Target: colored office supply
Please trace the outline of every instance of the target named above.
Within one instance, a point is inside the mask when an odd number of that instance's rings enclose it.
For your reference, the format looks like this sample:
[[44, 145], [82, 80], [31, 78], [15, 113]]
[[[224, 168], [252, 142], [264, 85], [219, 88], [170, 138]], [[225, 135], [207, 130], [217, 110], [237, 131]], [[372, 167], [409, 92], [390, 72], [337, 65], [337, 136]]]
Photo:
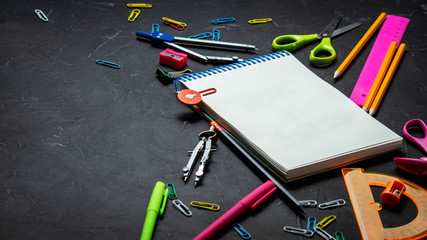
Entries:
[[242, 51], [254, 51], [258, 49], [252, 45], [236, 43], [220, 41], [216, 41], [201, 39], [196, 39], [180, 37], [177, 37], [158, 31], [151, 34], [145, 32], [137, 31], [136, 34], [139, 37], [144, 38], [150, 40], [154, 44], [159, 44], [176, 50], [185, 53], [190, 57], [201, 62], [206, 63], [221, 64], [238, 62], [243, 60], [238, 58], [237, 56], [229, 57], [206, 56], [198, 53], [191, 50], [178, 45], [178, 43], [190, 45], [195, 46], [216, 48], [233, 50]]
[[166, 204], [168, 195], [168, 189], [165, 189], [165, 183], [158, 181], [155, 185], [147, 208], [147, 212], [140, 240], [150, 240], [152, 237], [154, 228], [156, 223], [157, 217], [163, 215]]
[[184, 183], [188, 180], [189, 176], [191, 173], [197, 158], [202, 154], [199, 167], [196, 173], [195, 183], [195, 187], [200, 183], [202, 178], [204, 175], [205, 167], [207, 166], [211, 150], [212, 143], [217, 140], [215, 131], [212, 125], [208, 131], [204, 131], [199, 134], [199, 142], [193, 150], [189, 160], [186, 166], [182, 170]]
[[201, 208], [213, 211], [219, 211], [220, 207], [218, 204], [209, 203], [197, 201], [193, 201], [189, 204], [194, 207]]
[[206, 33], [202, 33], [190, 36], [189, 38], [201, 39], [210, 38], [211, 38], [213, 34], [210, 32], [204, 32]]
[[337, 231], [336, 233], [335, 231], [335, 236], [336, 240], [345, 240], [344, 235], [341, 231]]
[[334, 73], [334, 78], [336, 78], [340, 77], [349, 65], [354, 59], [367, 42], [372, 36], [378, 28], [384, 21], [386, 17], [386, 13], [382, 12], [379, 16], [364, 35], [345, 59]]
[[230, 224], [238, 217], [248, 210], [253, 210], [270, 197], [277, 190], [273, 182], [269, 180], [267, 181], [241, 200], [234, 206], [193, 239], [194, 240], [206, 240], [211, 238], [215, 235], [225, 227]]
[[128, 18], [128, 21], [132, 22], [136, 20], [140, 13], [140, 10], [138, 9], [133, 9]]
[[235, 231], [239, 234], [239, 237], [240, 235], [242, 239], [249, 239], [251, 238], [251, 234], [238, 223], [233, 223], [233, 227]]
[[284, 231], [290, 233], [301, 236], [308, 237], [313, 237], [315, 232], [312, 230], [305, 229], [293, 227], [291, 226], [285, 226], [284, 229]]
[[387, 71], [386, 75], [384, 78], [379, 90], [378, 91], [369, 110], [369, 115], [374, 115], [376, 112], [385, 93], [394, 74], [398, 66], [401, 59], [406, 48], [406, 44], [402, 43], [401, 43], [394, 57], [390, 66]]
[[256, 24], [265, 23], [272, 22], [272, 19], [270, 18], [264, 18], [262, 19], [253, 19], [248, 21], [249, 24]]
[[106, 66], [117, 69], [120, 69], [120, 65], [116, 63], [110, 62], [105, 60], [97, 59], [96, 62], [97, 64]]
[[159, 25], [154, 23], [153, 25], [152, 23], [152, 29], [151, 33], [153, 33], [159, 31], [160, 28]]
[[[321, 40], [321, 43], [316, 46], [310, 53], [310, 63], [316, 66], [324, 66], [332, 63], [336, 58], [336, 53], [334, 49], [331, 44], [331, 38], [351, 30], [361, 25], [362, 24], [357, 23], [353, 24], [337, 29], [336, 28], [343, 17], [337, 15], [325, 28], [325, 29], [318, 33], [307, 35], [284, 35], [277, 37], [273, 40], [272, 45], [274, 51], [279, 51], [284, 50], [292, 52], [309, 43], [317, 40]], [[327, 56], [317, 56], [320, 54], [318, 53], [327, 54]]]
[[213, 41], [219, 41], [220, 39], [220, 31], [216, 29], [213, 29], [213, 33], [212, 38]]
[[316, 207], [317, 205], [317, 201], [313, 200], [301, 200], [299, 201], [298, 201], [300, 205], [300, 206], [305, 207]]
[[47, 22], [48, 22], [48, 17], [45, 15], [43, 11], [39, 9], [35, 9], [35, 12], [36, 14], [42, 21]]
[[175, 20], [165, 17], [162, 18], [164, 24], [165, 24], [174, 28], [181, 31], [185, 29], [186, 26], [187, 28], [187, 24], [186, 23]]
[[317, 222], [316, 218], [315, 218], [311, 216], [310, 216], [307, 221], [307, 229], [310, 230], [314, 230], [316, 226], [316, 220]]
[[171, 183], [167, 183], [166, 187], [168, 188], [168, 198], [172, 200], [177, 199], [177, 196], [175, 188], [173, 184]]
[[274, 183], [277, 188], [282, 193], [285, 198], [285, 203], [294, 211], [303, 218], [305, 218], [305, 212], [299, 203], [286, 189], [282, 184], [282, 183], [277, 180], [277, 177], [273, 176], [270, 172], [267, 171], [265, 167], [260, 164], [238, 143], [236, 141], [229, 133], [217, 123], [209, 119], [211, 121], [211, 125], [214, 126], [217, 131], [224, 137], [236, 148], [250, 161], [253, 166], [257, 169], [267, 178]]
[[212, 94], [216, 92], [216, 89], [214, 88], [208, 88], [210, 89], [206, 89], [199, 92], [190, 89], [186, 89], [181, 91], [177, 94], [177, 98], [183, 103], [187, 105], [195, 105], [199, 104], [202, 100], [202, 98], [200, 97]]
[[[364, 172], [362, 168], [343, 168], [342, 173], [353, 207], [355, 214], [363, 239], [420, 239], [427, 236], [427, 227], [425, 223], [427, 222], [427, 191], [415, 184], [404, 179], [384, 174]], [[417, 216], [410, 222], [402, 226], [388, 228], [384, 228], [378, 212], [378, 204], [373, 204], [375, 203], [370, 186], [385, 187], [390, 180], [398, 180], [405, 184], [406, 190], [404, 194], [416, 205], [418, 212]]]
[[183, 214], [188, 217], [191, 217], [192, 216], [192, 212], [190, 210], [183, 202], [178, 199], [174, 199], [172, 202], [174, 207], [177, 209]]
[[381, 66], [374, 81], [367, 97], [364, 104], [363, 105], [362, 109], [368, 112], [377, 93], [380, 87], [384, 77], [391, 62], [393, 58], [395, 51], [396, 51], [397, 43], [393, 41], [390, 45], [381, 65]]
[[322, 229], [329, 225], [334, 221], [336, 220], [336, 216], [335, 215], [331, 215], [327, 217], [326, 217], [316, 224], [316, 228], [322, 228]]
[[[419, 147], [427, 154], [427, 127], [425, 123], [420, 119], [412, 119], [405, 124], [403, 128], [403, 135], [410, 141]], [[401, 169], [415, 175], [427, 175], [427, 157], [421, 157], [420, 159], [395, 157], [394, 160], [395, 164]], [[420, 132], [423, 137], [416, 137], [412, 135], [408, 132], [409, 129], [414, 130], [420, 130]]]
[[[184, 76], [176, 80], [176, 89], [180, 96], [181, 87], [197, 92], [210, 88], [215, 88], [217, 92], [204, 98], [197, 106], [227, 130], [266, 169], [270, 170], [273, 175], [285, 181], [293, 180], [325, 171], [393, 150], [400, 148], [402, 141], [401, 137], [361, 110], [343, 94], [313, 73], [293, 56], [284, 50], [237, 63], [211, 69], [205, 71]], [[369, 132], [368, 136], [359, 132]]]
[[234, 18], [220, 18], [218, 19], [212, 20], [211, 23], [213, 24], [217, 24], [228, 23], [236, 21], [236, 19]]
[[390, 180], [387, 184], [386, 189], [381, 193], [380, 197], [382, 201], [386, 204], [391, 205], [397, 205], [400, 203], [400, 199], [402, 195], [405, 191], [406, 189], [405, 185], [401, 182], [397, 180]]
[[350, 97], [350, 99], [358, 105], [362, 107], [365, 102], [373, 83], [374, 82], [391, 42], [395, 41], [399, 45], [410, 20], [407, 18], [400, 17], [391, 15], [387, 15], [385, 20], [380, 30], [373, 46], [363, 68], [355, 86]]
[[152, 5], [151, 4], [141, 3], [129, 3], [128, 2], [127, 7], [140, 8], [152, 8]]
[[187, 55], [183, 53], [176, 52], [171, 49], [165, 49], [165, 50], [161, 52], [159, 58], [159, 62], [160, 64], [172, 67], [178, 70], [180, 70], [185, 66], [187, 65]]
[[316, 228], [315, 231], [315, 233], [319, 235], [321, 237], [326, 240], [336, 240], [335, 238], [323, 229], [321, 228]]
[[319, 204], [318, 207], [320, 209], [325, 209], [332, 208], [336, 207], [343, 206], [347, 203], [346, 202], [344, 199], [338, 199], [336, 200], [335, 200], [324, 203]]
[[156, 74], [160, 81], [164, 84], [170, 84], [175, 79], [192, 73], [194, 72], [190, 69], [186, 69], [182, 71], [173, 72], [169, 72], [163, 69], [157, 67]]

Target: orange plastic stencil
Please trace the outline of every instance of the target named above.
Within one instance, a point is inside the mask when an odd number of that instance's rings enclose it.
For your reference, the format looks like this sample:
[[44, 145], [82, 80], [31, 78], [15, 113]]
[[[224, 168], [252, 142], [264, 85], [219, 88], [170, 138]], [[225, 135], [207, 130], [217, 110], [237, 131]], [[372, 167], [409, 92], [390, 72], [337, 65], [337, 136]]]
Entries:
[[[418, 239], [427, 236], [427, 191], [415, 184], [404, 179], [388, 175], [377, 173], [369, 173], [360, 168], [343, 168], [342, 172], [346, 185], [358, 223], [362, 236], [364, 240], [399, 239]], [[418, 212], [417, 216], [409, 223], [402, 226], [390, 228], [384, 228], [378, 212], [378, 204], [374, 204], [374, 199], [371, 191], [370, 186], [386, 187], [389, 180], [398, 180], [405, 184], [406, 190], [403, 194], [413, 201], [417, 208]]]

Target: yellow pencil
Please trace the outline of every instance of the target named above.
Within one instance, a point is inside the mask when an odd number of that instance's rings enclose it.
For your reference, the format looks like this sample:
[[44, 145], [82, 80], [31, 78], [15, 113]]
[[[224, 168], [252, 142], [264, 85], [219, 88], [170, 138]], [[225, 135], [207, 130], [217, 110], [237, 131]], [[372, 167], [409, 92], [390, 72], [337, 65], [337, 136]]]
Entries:
[[397, 44], [394, 40], [390, 45], [388, 50], [381, 65], [380, 69], [371, 88], [367, 98], [363, 106], [363, 109], [368, 112], [373, 101], [377, 93], [383, 79], [389, 66], [394, 54], [396, 50]]
[[369, 112], [370, 116], [375, 114], [384, 95], [393, 76], [396, 70], [406, 48], [406, 44], [402, 43], [399, 47], [394, 57], [385, 77], [377, 94], [376, 95], [374, 100], [370, 108]]
[[378, 28], [384, 21], [386, 17], [386, 13], [382, 12], [380, 15], [376, 20], [371, 26], [361, 39], [342, 63], [335, 72], [334, 74], [334, 78], [337, 78], [342, 75], [345, 70], [364, 46]]

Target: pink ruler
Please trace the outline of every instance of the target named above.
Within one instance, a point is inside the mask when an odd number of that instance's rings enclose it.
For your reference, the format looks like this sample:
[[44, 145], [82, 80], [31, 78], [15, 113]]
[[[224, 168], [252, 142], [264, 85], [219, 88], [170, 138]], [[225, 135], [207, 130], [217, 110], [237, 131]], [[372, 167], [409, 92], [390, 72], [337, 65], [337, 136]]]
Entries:
[[409, 23], [410, 19], [402, 17], [390, 15], [387, 16], [368, 57], [360, 75], [351, 95], [350, 99], [358, 105], [362, 107], [366, 99], [383, 61], [389, 47], [392, 41], [397, 42], [397, 47], [398, 47], [406, 29]]

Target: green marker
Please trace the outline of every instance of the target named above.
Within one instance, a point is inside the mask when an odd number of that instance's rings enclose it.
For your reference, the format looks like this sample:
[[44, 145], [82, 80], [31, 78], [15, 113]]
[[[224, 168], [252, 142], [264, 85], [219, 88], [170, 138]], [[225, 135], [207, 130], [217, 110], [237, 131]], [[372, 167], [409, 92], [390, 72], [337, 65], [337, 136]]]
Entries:
[[163, 214], [166, 205], [168, 194], [168, 189], [165, 189], [165, 183], [158, 181], [155, 185], [147, 209], [146, 216], [140, 240], [150, 240], [152, 237], [157, 218], [158, 216]]

